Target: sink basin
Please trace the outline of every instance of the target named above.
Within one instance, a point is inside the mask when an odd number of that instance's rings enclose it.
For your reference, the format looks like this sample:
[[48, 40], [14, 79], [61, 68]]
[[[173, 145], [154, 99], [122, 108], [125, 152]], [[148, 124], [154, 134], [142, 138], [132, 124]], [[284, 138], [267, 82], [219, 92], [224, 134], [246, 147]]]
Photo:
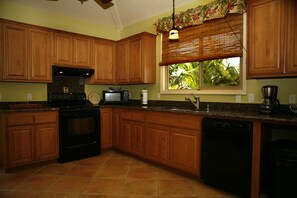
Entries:
[[163, 107], [165, 106], [159, 107], [160, 106], [156, 107], [150, 107], [154, 109], [155, 109], [159, 110], [158, 109], [166, 111], [170, 111], [177, 112], [175, 111], [182, 112], [203, 112], [203, 110], [198, 109], [198, 110], [194, 108], [178, 107]]

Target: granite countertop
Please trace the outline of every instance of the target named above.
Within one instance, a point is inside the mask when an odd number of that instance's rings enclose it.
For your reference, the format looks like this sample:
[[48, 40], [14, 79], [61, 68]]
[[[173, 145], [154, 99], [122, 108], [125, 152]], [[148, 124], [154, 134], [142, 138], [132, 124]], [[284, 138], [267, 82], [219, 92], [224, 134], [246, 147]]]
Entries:
[[[255, 121], [255, 120], [263, 122], [273, 123], [277, 122], [287, 124], [297, 125], [297, 114], [292, 113], [289, 109], [289, 105], [281, 105], [280, 109], [277, 113], [271, 114], [266, 114], [260, 113], [259, 108], [259, 104], [216, 103], [208, 102], [201, 102], [199, 111], [194, 107], [191, 103], [183, 101], [149, 101], [149, 106], [142, 106], [138, 100], [131, 100], [128, 104], [116, 105], [110, 105], [98, 104], [98, 108], [112, 107], [123, 108], [140, 109], [150, 111], [168, 112], [179, 113], [183, 113], [196, 115], [200, 115], [206, 117], [228, 118], [235, 119], [241, 119]], [[9, 102], [5, 103], [0, 103], [0, 113], [19, 112], [49, 111], [59, 110], [57, 108], [49, 107], [47, 102]], [[207, 111], [207, 105], [209, 105], [209, 111]]]
[[[167, 104], [151, 104], [147, 106], [143, 106], [139, 104], [114, 105], [99, 105], [100, 108], [110, 107], [125, 108], [138, 109], [150, 111], [168, 112], [179, 113], [183, 113], [196, 115], [200, 115], [204, 117], [228, 118], [237, 119], [241, 119], [254, 121], [258, 121], [272, 123], [277, 123], [275, 122], [286, 124], [290, 124], [297, 125], [297, 114], [290, 112], [289, 107], [285, 105], [281, 107], [277, 113], [270, 114], [266, 114], [260, 113], [259, 109], [259, 105], [255, 104], [252, 105], [248, 104], [219, 103], [201, 103], [198, 111], [195, 107], [191, 105], [184, 105], [184, 106], [172, 103], [171, 105]], [[206, 110], [206, 105], [209, 105], [209, 111]]]
[[7, 103], [0, 103], [0, 113], [21, 112], [27, 112], [46, 111], [54, 111], [59, 109], [57, 108], [49, 107], [47, 103], [48, 102], [30, 102], [32, 103], [24, 102], [9, 102]]

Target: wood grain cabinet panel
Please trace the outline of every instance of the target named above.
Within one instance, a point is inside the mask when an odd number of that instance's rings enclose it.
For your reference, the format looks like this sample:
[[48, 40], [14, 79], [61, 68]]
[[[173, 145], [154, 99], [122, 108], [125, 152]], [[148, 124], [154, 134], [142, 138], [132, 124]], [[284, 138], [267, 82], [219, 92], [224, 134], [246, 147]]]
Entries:
[[35, 156], [35, 160], [38, 161], [43, 161], [49, 159], [53, 159], [57, 158], [58, 154], [58, 135], [57, 131], [58, 131], [56, 122], [53, 124], [40, 124], [35, 126], [35, 152], [36, 150]]
[[43, 112], [11, 113], [1, 113], [1, 126], [6, 130], [0, 133], [2, 139], [6, 139], [5, 145], [2, 147], [1, 145], [1, 156], [8, 156], [3, 161], [4, 167], [9, 168], [18, 167], [18, 166], [31, 164], [42, 161], [48, 160], [57, 159], [59, 155], [58, 148], [58, 111], [52, 111], [48, 112], [47, 111]]
[[140, 33], [140, 34], [129, 37], [117, 42], [117, 56], [116, 67], [118, 71], [116, 71], [116, 82], [120, 84], [131, 84], [156, 83], [156, 35], [151, 34], [147, 33]]
[[171, 156], [171, 161], [173, 166], [192, 174], [197, 175], [198, 175], [199, 172], [198, 167], [199, 161], [200, 156], [198, 152], [198, 146], [200, 142], [198, 139], [200, 137], [198, 136], [199, 132], [195, 131], [190, 131], [190, 132], [183, 130], [174, 130], [173, 128], [172, 133], [172, 138], [171, 145], [172, 149]]
[[155, 125], [147, 125], [146, 132], [145, 145], [146, 143], [146, 157], [154, 161], [160, 162], [160, 163], [168, 165], [170, 163], [169, 158], [170, 145], [169, 142], [170, 135], [168, 127], [164, 127]]
[[29, 81], [38, 82], [51, 82], [52, 78], [52, 54], [53, 46], [52, 48], [53, 40], [53, 33], [47, 30], [40, 29], [36, 28], [30, 28], [29, 31], [29, 40], [28, 38], [29, 44], [28, 43], [29, 48], [28, 53], [29, 57], [28, 59], [29, 77]]
[[116, 82], [120, 84], [128, 84], [129, 82], [129, 41], [127, 40], [122, 40], [124, 41], [119, 41], [116, 46], [116, 67], [117, 65], [115, 72], [116, 70], [115, 78]]
[[93, 61], [92, 65], [95, 69], [95, 73], [92, 78], [92, 83], [97, 84], [113, 84], [115, 81], [115, 56], [116, 46], [115, 42], [111, 41], [103, 40], [99, 39], [95, 39], [94, 41], [93, 39]]
[[1, 46], [2, 50], [1, 51], [1, 56], [4, 59], [0, 61], [2, 65], [0, 69], [1, 71], [1, 79], [5, 81], [23, 81], [28, 79], [28, 62], [27, 38], [28, 32], [26, 26], [20, 25], [13, 23], [2, 23], [2, 36], [1, 41], [3, 42]]
[[86, 36], [78, 35], [67, 33], [57, 33], [57, 31], [54, 35], [54, 63], [60, 65], [83, 67], [91, 67], [91, 38], [90, 38]]
[[30, 126], [22, 126], [8, 127], [7, 132], [8, 140], [7, 147], [8, 153], [7, 166], [9, 166], [13, 167], [22, 165], [27, 164], [33, 161], [34, 159], [34, 127], [29, 125]]
[[297, 12], [296, 14], [297, 6], [297, 1], [295, 0], [287, 0], [285, 5], [285, 10], [287, 11], [288, 17], [287, 21], [288, 27], [288, 34], [286, 39], [286, 43], [288, 44], [286, 51], [286, 59], [285, 63], [286, 67], [286, 71], [285, 72], [289, 74], [297, 74], [297, 41], [296, 37], [297, 33]]
[[35, 27], [19, 23], [12, 22], [8, 21], [0, 21], [2, 24], [2, 37], [3, 45], [1, 45], [1, 57], [3, 57], [3, 62], [1, 61], [3, 65], [0, 70], [1, 70], [1, 80], [5, 81], [28, 82], [51, 82], [52, 75], [51, 71], [52, 61], [52, 42], [53, 40], [52, 33], [49, 29]]
[[112, 138], [113, 143], [113, 147], [118, 148], [120, 148], [120, 140], [121, 136], [120, 138], [121, 122], [121, 110], [117, 109], [113, 109], [112, 122], [113, 120], [112, 134], [113, 140]]
[[297, 8], [295, 0], [288, 0], [284, 1], [280, 0], [247, 0], [248, 30], [248, 43], [247, 54], [248, 68], [247, 73], [249, 78], [261, 78], [276, 77], [297, 76], [297, 57], [296, 59], [297, 51], [297, 43], [295, 38], [294, 40], [294, 35], [296, 35], [296, 8]]
[[112, 108], [102, 108], [100, 109], [101, 127], [101, 149], [105, 149], [110, 148], [112, 147], [113, 129], [113, 113]]

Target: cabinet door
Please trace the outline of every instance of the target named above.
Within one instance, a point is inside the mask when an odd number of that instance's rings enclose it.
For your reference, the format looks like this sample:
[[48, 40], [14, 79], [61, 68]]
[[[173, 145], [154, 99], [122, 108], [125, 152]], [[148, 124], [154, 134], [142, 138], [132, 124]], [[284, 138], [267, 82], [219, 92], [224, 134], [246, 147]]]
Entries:
[[120, 148], [120, 131], [121, 127], [120, 120], [120, 110], [116, 109], [114, 109], [113, 112], [113, 125], [112, 132], [113, 142], [113, 146], [116, 148]]
[[100, 109], [101, 125], [101, 149], [111, 148], [112, 146], [112, 134], [113, 118], [112, 109], [110, 108], [102, 108]]
[[73, 65], [76, 65], [85, 67], [89, 67], [91, 66], [90, 61], [91, 63], [91, 39], [81, 36], [74, 36], [73, 39]]
[[3, 24], [3, 43], [4, 47], [3, 52], [3, 68], [1, 68], [2, 72], [2, 80], [9, 80], [20, 81], [28, 79], [28, 75], [27, 52], [27, 30], [25, 26], [13, 24]]
[[128, 40], [124, 40], [117, 43], [117, 52], [116, 71], [116, 82], [122, 84], [128, 83], [129, 81], [129, 42]]
[[120, 148], [126, 151], [130, 152], [131, 150], [131, 142], [130, 144], [131, 136], [131, 126], [132, 126], [129, 120], [122, 120], [120, 134]]
[[286, 63], [285, 61], [286, 69], [286, 73], [289, 74], [297, 74], [297, 41], [296, 37], [297, 33], [297, 14], [296, 10], [297, 8], [297, 4], [296, 0], [287, 0], [285, 4], [286, 5], [285, 9], [288, 16], [287, 22], [288, 28], [288, 34], [286, 42], [288, 46], [287, 45], [286, 56]]
[[134, 83], [142, 83], [143, 81], [143, 76], [142, 49], [142, 37], [137, 37], [135, 38], [130, 40], [129, 43], [129, 82], [133, 84]]
[[148, 125], [146, 129], [146, 137], [145, 141], [146, 147], [146, 157], [155, 161], [161, 162], [161, 163], [165, 164], [169, 164], [169, 129], [166, 127], [159, 126], [155, 125]]
[[94, 61], [93, 65], [95, 69], [95, 73], [93, 77], [92, 78], [92, 83], [109, 84], [114, 83], [115, 63], [115, 51], [116, 47], [114, 42], [110, 42], [98, 40], [95, 40], [93, 45]]
[[73, 49], [72, 36], [67, 34], [62, 34], [56, 33], [54, 37], [54, 62], [58, 64], [61, 64], [72, 65], [73, 53]]
[[142, 123], [135, 122], [131, 122], [131, 132], [130, 136], [131, 140], [131, 152], [138, 155], [142, 156], [144, 153], [144, 143], [143, 145], [144, 137], [144, 124]]
[[26, 126], [22, 126], [8, 127], [7, 136], [8, 136], [7, 151], [7, 167], [13, 167], [21, 165], [30, 163], [34, 161], [34, 127], [30, 125]]
[[52, 77], [51, 66], [52, 68], [52, 47], [53, 37], [52, 32], [46, 31], [47, 30], [37, 29], [31, 28], [29, 31], [29, 49], [28, 53], [29, 57], [28, 56], [29, 72], [29, 79], [30, 81], [41, 82], [50, 82]]
[[276, 76], [281, 74], [284, 72], [283, 61], [283, 46], [282, 46], [284, 30], [281, 12], [282, 4], [280, 0], [262, 0], [258, 1], [254, 1], [248, 4], [248, 56], [248, 77], [263, 77]]
[[171, 161], [173, 166], [182, 170], [193, 174], [198, 175], [198, 159], [200, 159], [198, 151], [198, 143], [200, 142], [198, 138], [198, 132], [193, 131], [192, 134], [182, 133], [185, 131], [183, 130], [178, 131], [180, 130], [173, 129], [172, 132], [172, 139], [171, 143], [172, 143]]
[[36, 155], [36, 161], [40, 161], [53, 159], [57, 159], [59, 155], [58, 152], [58, 133], [57, 124], [53, 123], [51, 124], [40, 124], [35, 126], [35, 143], [36, 149], [35, 147]]

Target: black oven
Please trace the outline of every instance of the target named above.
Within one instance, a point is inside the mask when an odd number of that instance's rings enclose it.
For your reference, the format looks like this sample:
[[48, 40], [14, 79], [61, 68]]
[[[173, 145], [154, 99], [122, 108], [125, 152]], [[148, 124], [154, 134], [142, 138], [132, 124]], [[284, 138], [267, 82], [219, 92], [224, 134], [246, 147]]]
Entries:
[[58, 160], [60, 162], [66, 162], [83, 158], [98, 155], [101, 153], [100, 135], [100, 112], [98, 107], [93, 106], [89, 104], [85, 97], [85, 94], [76, 93], [76, 94], [56, 94], [55, 96], [51, 96], [51, 106], [59, 107], [59, 151], [60, 156]]

